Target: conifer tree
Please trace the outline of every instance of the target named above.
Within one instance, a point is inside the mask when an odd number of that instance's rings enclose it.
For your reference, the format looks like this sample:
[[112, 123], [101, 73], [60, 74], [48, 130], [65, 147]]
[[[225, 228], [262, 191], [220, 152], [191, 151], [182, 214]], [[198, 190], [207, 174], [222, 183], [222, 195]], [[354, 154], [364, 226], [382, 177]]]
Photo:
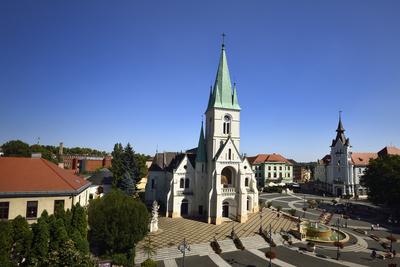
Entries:
[[123, 191], [129, 196], [133, 196], [135, 192], [136, 186], [134, 181], [131, 177], [130, 173], [128, 172], [126, 172], [123, 177], [118, 186], [118, 188], [119, 188]]
[[12, 248], [11, 259], [14, 265], [21, 265], [29, 255], [32, 241], [32, 233], [26, 220], [26, 219], [21, 216], [17, 216], [12, 222], [13, 234], [13, 246]]
[[73, 208], [72, 215], [71, 227], [74, 229], [77, 229], [81, 236], [86, 239], [87, 235], [87, 221], [85, 209], [83, 207], [82, 208], [78, 202]]
[[37, 223], [32, 225], [33, 239], [30, 257], [29, 261], [31, 265], [42, 266], [46, 266], [47, 259], [49, 250], [50, 232], [49, 226], [45, 218], [39, 218]]
[[8, 221], [0, 221], [0, 263], [2, 263], [5, 267], [11, 266], [10, 256], [13, 243], [12, 232], [12, 226], [10, 222]]
[[112, 155], [112, 165], [111, 170], [113, 174], [113, 185], [117, 185], [119, 180], [120, 180], [125, 172], [124, 163], [124, 150], [121, 143], [116, 143], [113, 150]]

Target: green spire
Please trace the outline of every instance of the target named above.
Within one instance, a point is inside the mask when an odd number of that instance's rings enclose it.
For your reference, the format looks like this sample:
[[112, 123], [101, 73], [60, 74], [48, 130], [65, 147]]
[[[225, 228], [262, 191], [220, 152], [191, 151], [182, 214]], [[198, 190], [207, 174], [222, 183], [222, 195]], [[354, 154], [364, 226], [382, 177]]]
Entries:
[[213, 98], [213, 93], [212, 86], [210, 86], [210, 92], [208, 104], [207, 108], [208, 110], [211, 106], [212, 108]]
[[[214, 85], [212, 97], [210, 97], [208, 108], [213, 107], [225, 108], [232, 109], [240, 109], [239, 105], [237, 101], [237, 96], [234, 96], [235, 92], [232, 92], [232, 87], [230, 77], [224, 45], [222, 47], [219, 64], [216, 79]], [[236, 104], [233, 102], [236, 101]]]
[[239, 105], [237, 96], [236, 83], [234, 83], [233, 95], [232, 100], [234, 110], [235, 109], [240, 109], [240, 106]]
[[206, 162], [206, 147], [203, 128], [203, 123], [202, 121], [201, 129], [198, 146], [197, 150], [196, 161], [197, 162]]

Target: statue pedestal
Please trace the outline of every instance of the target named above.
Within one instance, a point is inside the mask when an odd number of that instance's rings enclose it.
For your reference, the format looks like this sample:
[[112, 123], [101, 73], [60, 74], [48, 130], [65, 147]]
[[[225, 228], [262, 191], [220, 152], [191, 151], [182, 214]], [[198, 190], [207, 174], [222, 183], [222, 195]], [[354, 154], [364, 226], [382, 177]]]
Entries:
[[151, 233], [154, 232], [158, 231], [158, 221], [159, 220], [155, 221], [152, 220], [150, 224], [150, 231]]

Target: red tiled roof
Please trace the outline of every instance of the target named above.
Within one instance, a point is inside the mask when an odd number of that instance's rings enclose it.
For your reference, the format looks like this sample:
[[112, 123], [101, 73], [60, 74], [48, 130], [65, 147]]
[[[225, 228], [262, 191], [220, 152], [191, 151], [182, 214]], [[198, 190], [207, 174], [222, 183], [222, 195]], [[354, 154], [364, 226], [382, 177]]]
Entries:
[[379, 156], [378, 155], [377, 153], [360, 153], [354, 152], [351, 154], [351, 158], [354, 165], [361, 166], [367, 166], [370, 160], [371, 159], [375, 159]]
[[0, 157], [0, 193], [35, 193], [64, 192], [77, 193], [91, 184], [89, 182], [67, 170], [60, 168], [53, 163], [41, 158], [27, 158], [5, 157]]
[[381, 150], [378, 152], [378, 155], [382, 157], [382, 156], [389, 155], [400, 155], [400, 149], [396, 147], [392, 146], [387, 146], [385, 147]]
[[292, 164], [289, 160], [282, 156], [283, 155], [272, 153], [274, 154], [258, 154], [257, 156], [249, 157], [248, 158], [250, 164], [257, 164], [267, 162], [283, 162], [292, 165]]

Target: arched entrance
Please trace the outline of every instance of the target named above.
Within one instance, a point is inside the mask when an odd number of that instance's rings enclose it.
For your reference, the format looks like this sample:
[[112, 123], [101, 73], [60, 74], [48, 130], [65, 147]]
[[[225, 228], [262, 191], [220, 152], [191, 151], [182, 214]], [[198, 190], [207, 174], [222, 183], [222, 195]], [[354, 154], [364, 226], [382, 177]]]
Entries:
[[189, 215], [188, 214], [189, 206], [188, 200], [184, 199], [183, 199], [181, 204], [181, 208], [180, 212], [182, 217], [185, 216]]
[[221, 183], [224, 188], [229, 187], [233, 187], [234, 185], [234, 169], [230, 167], [226, 167], [222, 170], [221, 175]]
[[229, 215], [229, 202], [225, 201], [224, 201], [222, 205], [222, 217], [227, 217], [228, 219]]

